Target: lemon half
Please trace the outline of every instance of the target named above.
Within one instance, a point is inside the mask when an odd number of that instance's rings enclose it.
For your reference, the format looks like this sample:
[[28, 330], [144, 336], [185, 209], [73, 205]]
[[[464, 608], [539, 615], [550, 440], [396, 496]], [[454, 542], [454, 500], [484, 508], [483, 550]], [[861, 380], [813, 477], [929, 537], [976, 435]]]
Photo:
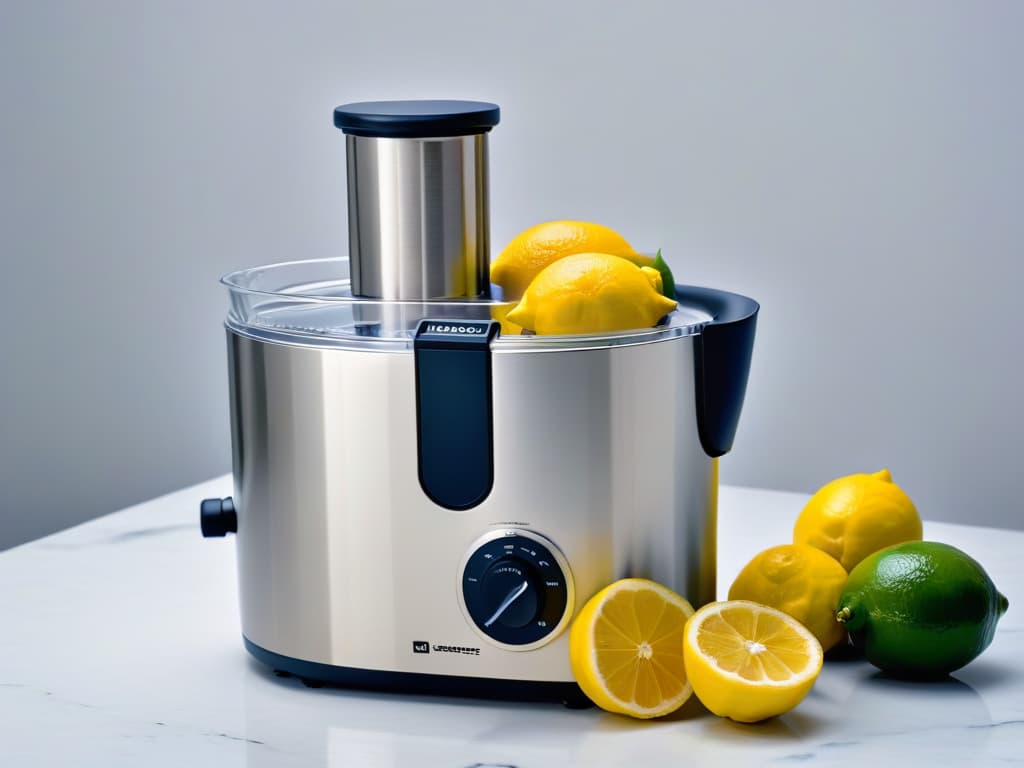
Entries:
[[692, 694], [683, 659], [683, 633], [687, 620], [694, 614], [691, 604], [668, 588], [646, 579], [629, 578], [615, 582], [599, 592], [587, 602], [573, 623], [569, 638], [571, 667], [578, 684], [584, 692], [596, 705], [608, 711], [645, 719], [666, 715], [678, 709]]
[[683, 644], [686, 673], [699, 700], [713, 713], [741, 722], [755, 722], [785, 713], [796, 706], [811, 689], [822, 667], [823, 657], [822, 648], [813, 634], [793, 618], [778, 610], [748, 601], [738, 600], [712, 603], [700, 609], [687, 624]]

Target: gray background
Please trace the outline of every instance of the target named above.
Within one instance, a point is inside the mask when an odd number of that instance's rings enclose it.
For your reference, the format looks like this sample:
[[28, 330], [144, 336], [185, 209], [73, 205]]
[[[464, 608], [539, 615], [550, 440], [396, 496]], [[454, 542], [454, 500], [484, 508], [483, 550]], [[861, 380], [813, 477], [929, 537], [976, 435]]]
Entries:
[[722, 460], [723, 482], [807, 491], [838, 475], [888, 466], [928, 519], [1022, 527], [1018, 504], [1024, 419], [1019, 397], [1023, 345], [1018, 332], [1024, 238], [1024, 45], [1024, 2], [681, 3], [491, 2], [449, 0], [433, 3], [93, 2], [0, 3], [0, 275], [0, 548], [229, 470], [225, 350], [220, 326], [227, 300], [216, 279], [227, 270], [271, 261], [344, 254], [346, 238], [343, 140], [331, 123], [331, 108], [348, 100], [412, 97], [484, 98], [501, 103], [504, 119], [492, 136], [492, 235], [499, 247], [523, 227], [551, 218], [588, 218], [616, 227], [640, 248], [663, 248], [680, 281], [747, 292], [763, 305], [747, 403], [734, 453]]

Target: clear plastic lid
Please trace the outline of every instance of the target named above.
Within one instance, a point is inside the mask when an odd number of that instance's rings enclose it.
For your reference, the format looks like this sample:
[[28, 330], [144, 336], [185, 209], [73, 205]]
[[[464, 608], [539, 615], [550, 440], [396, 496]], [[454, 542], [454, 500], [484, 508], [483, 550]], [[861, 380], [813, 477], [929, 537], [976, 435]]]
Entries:
[[[410, 349], [420, 320], [500, 320], [517, 303], [496, 299], [409, 301], [378, 300], [351, 295], [348, 258], [334, 258], [279, 263], [232, 272], [220, 280], [230, 291], [230, 308], [226, 322], [230, 329], [267, 341], [308, 346], [355, 348], [367, 351], [392, 351]], [[653, 342], [696, 333], [713, 317], [705, 310], [681, 304], [655, 327], [606, 334], [544, 335], [503, 333], [494, 341], [494, 348], [504, 351], [534, 351], [602, 347]]]

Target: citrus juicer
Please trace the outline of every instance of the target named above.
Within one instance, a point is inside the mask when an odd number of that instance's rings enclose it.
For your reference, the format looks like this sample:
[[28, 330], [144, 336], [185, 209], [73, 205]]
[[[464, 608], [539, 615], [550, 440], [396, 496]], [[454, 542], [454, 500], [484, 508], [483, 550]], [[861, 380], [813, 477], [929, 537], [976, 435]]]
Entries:
[[488, 137], [500, 117], [497, 105], [482, 102], [408, 101], [347, 104], [333, 113], [347, 146], [349, 257], [280, 263], [233, 272], [222, 279], [231, 299], [226, 321], [234, 485], [233, 497], [201, 502], [203, 535], [236, 534], [243, 642], [251, 654], [277, 671], [308, 682], [420, 692], [580, 700], [569, 666], [567, 627], [588, 598], [615, 579], [639, 575], [671, 587], [697, 606], [715, 599], [717, 457], [731, 449], [746, 387], [758, 305], [744, 296], [705, 288], [676, 285], [678, 307], [653, 328], [603, 334], [557, 336], [501, 334], [500, 318], [511, 306], [489, 286]]

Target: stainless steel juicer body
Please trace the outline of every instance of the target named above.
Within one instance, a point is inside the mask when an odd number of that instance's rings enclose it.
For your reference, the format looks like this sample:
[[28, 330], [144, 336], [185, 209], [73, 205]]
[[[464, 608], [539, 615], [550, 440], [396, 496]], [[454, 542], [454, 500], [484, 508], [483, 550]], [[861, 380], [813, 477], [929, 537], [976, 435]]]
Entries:
[[[488, 498], [470, 510], [444, 510], [428, 498], [417, 479], [416, 391], [413, 354], [296, 347], [270, 343], [230, 330], [229, 344], [232, 378], [235, 502], [242, 511], [237, 538], [243, 631], [249, 642], [275, 653], [328, 665], [373, 670], [524, 680], [570, 682], [566, 631], [557, 631], [529, 650], [499, 644], [482, 634], [460, 607], [464, 563], [483, 536], [518, 529], [542, 535], [569, 565], [565, 575], [575, 595], [566, 619], [590, 596], [619, 577], [640, 575], [674, 587], [697, 605], [715, 599], [715, 461], [702, 450], [694, 414], [693, 337], [677, 337], [663, 342], [562, 352], [493, 350], [494, 482]], [[438, 646], [473, 650], [439, 653]], [[417, 643], [429, 643], [430, 653], [417, 652]]]
[[307, 680], [410, 691], [579, 698], [568, 659], [568, 625], [590, 597], [617, 578], [643, 576], [671, 587], [697, 606], [715, 599], [717, 457], [731, 449], [744, 396], [758, 307], [751, 299], [715, 290], [676, 285], [679, 307], [654, 328], [602, 335], [528, 336], [501, 323], [512, 303], [488, 296], [485, 133], [498, 121], [494, 105], [458, 102], [384, 103], [339, 107], [335, 123], [349, 134], [350, 258], [286, 263], [236, 272], [222, 279], [232, 294], [227, 326], [235, 496], [201, 505], [204, 536], [236, 532], [243, 636], [249, 652], [275, 669]]

